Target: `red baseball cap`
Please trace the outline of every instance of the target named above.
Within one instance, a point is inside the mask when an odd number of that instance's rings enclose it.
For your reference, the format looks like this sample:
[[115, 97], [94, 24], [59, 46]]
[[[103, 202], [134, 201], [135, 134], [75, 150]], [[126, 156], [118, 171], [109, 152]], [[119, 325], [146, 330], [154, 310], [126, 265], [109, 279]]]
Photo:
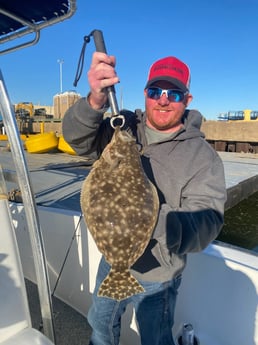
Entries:
[[163, 80], [170, 82], [180, 89], [185, 92], [189, 91], [190, 85], [190, 70], [188, 66], [180, 60], [175, 57], [170, 56], [161, 59], [153, 63], [150, 68], [147, 83], [145, 89], [151, 86], [154, 82], [158, 81]]

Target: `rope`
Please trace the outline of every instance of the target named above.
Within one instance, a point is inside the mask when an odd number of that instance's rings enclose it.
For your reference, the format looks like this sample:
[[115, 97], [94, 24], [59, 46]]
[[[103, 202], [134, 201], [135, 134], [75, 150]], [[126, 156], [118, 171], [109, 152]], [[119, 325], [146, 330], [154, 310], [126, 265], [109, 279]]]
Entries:
[[76, 234], [77, 231], [82, 219], [83, 219], [83, 215], [81, 214], [79, 221], [76, 227], [73, 235], [69, 246], [66, 253], [64, 260], [62, 265], [58, 276], [57, 279], [56, 283], [53, 289], [52, 296], [54, 296], [56, 290], [59, 282], [66, 262], [71, 249], [71, 247], [75, 238]]
[[73, 86], [76, 87], [81, 77], [83, 70], [84, 64], [84, 60], [87, 43], [91, 42], [90, 41], [90, 36], [92, 36], [93, 32], [93, 30], [89, 35], [85, 36], [84, 37], [84, 41], [79, 58], [78, 64], [77, 67], [76, 75], [73, 84]]

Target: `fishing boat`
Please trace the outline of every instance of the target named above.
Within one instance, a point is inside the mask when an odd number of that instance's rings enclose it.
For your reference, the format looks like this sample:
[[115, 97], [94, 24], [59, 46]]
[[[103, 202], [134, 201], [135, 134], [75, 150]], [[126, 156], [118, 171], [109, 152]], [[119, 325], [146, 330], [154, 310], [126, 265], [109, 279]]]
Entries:
[[[85, 317], [90, 306], [98, 264], [101, 256], [85, 224], [79, 203], [81, 185], [88, 173], [92, 162], [74, 155], [65, 155], [53, 156], [46, 154], [40, 156], [27, 154], [24, 150], [15, 121], [15, 116], [12, 109], [3, 76], [0, 74], [0, 108], [12, 152], [5, 151], [1, 156], [0, 163], [3, 168], [0, 174], [0, 217], [1, 221], [0, 248], [0, 345], [29, 344], [50, 345], [55, 343], [55, 326], [53, 320], [52, 296], [55, 296]], [[189, 254], [187, 267], [184, 271], [176, 308], [173, 332], [177, 345], [185, 345], [185, 339], [192, 339], [191, 345], [258, 345], [258, 256], [256, 252], [215, 241], [200, 253]], [[43, 326], [43, 333], [32, 327], [31, 317], [28, 306], [24, 277], [38, 286]], [[141, 345], [133, 308], [129, 306], [122, 320], [121, 345]], [[35, 2], [37, 7], [45, 3], [56, 4], [61, 2], [52, 0], [47, 0]], [[18, 199], [15, 187], [11, 199], [9, 191], [12, 186], [18, 186], [20, 193]], [[75, 8], [75, 1], [67, 1], [67, 8]], [[13, 1], [12, 7], [21, 9], [20, 2]], [[1, 4], [0, 14], [5, 14], [11, 10], [4, 11]], [[239, 188], [239, 181], [234, 180], [234, 184]], [[228, 182], [228, 191], [234, 187]], [[26, 8], [24, 0], [21, 7]]]

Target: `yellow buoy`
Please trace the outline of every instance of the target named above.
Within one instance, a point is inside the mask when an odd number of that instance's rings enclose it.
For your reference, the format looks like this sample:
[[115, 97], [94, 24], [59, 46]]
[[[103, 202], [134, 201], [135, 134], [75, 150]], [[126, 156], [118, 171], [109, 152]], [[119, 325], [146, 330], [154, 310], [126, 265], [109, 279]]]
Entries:
[[45, 153], [50, 151], [58, 147], [58, 138], [54, 132], [48, 132], [50, 133], [45, 133], [37, 134], [28, 138], [24, 143], [25, 147], [29, 153]]
[[5, 134], [0, 134], [0, 140], [3, 141], [7, 141], [8, 139], [7, 135]]
[[[5, 134], [0, 134], [0, 141], [8, 141], [8, 136]], [[25, 141], [28, 137], [28, 135], [22, 134], [21, 133], [20, 137], [22, 141]]]
[[63, 152], [67, 153], [71, 155], [76, 155], [76, 153], [72, 147], [66, 142], [62, 134], [59, 138], [58, 149]]

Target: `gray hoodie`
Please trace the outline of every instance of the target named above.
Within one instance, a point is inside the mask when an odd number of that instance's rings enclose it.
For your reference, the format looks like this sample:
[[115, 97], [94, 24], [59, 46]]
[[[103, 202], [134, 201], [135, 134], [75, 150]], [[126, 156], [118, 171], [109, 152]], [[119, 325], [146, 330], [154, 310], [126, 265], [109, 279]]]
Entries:
[[[142, 153], [142, 163], [145, 171], [151, 181], [156, 185], [160, 200], [160, 214], [152, 238], [144, 253], [132, 267], [132, 272], [137, 279], [149, 281], [167, 281], [181, 273], [186, 263], [186, 254], [190, 252], [197, 252], [202, 250], [217, 237], [223, 225], [224, 209], [224, 204], [226, 200], [226, 190], [223, 164], [217, 152], [205, 141], [204, 134], [199, 130], [203, 119], [200, 113], [194, 110], [186, 110], [182, 120], [183, 126], [181, 130], [162, 141], [148, 145], [145, 134], [146, 114], [138, 110], [137, 112], [121, 111], [126, 120], [124, 128], [136, 137], [137, 142]], [[65, 139], [75, 150], [80, 155], [84, 155], [96, 160], [112, 137], [113, 131], [108, 119], [103, 119], [106, 108], [99, 111], [93, 110], [89, 105], [86, 98], [82, 98], [66, 112], [63, 122], [63, 134]]]

